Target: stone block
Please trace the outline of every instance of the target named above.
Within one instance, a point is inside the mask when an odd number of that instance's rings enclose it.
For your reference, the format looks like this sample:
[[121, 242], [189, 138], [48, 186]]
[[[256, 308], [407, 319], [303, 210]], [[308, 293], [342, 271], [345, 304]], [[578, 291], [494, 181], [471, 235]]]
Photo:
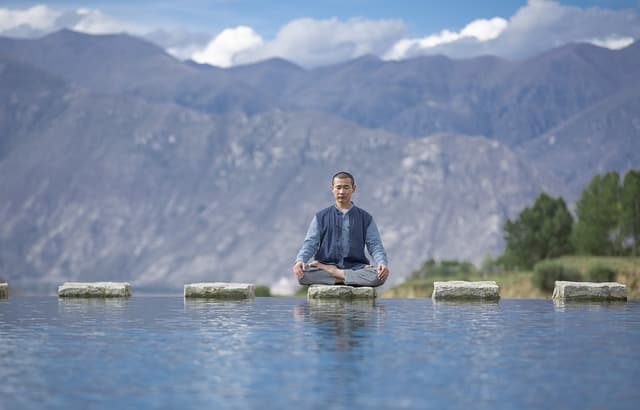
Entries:
[[246, 299], [254, 297], [254, 284], [238, 283], [213, 282], [209, 283], [196, 283], [184, 285], [184, 298], [202, 298], [225, 299]]
[[553, 300], [560, 300], [583, 301], [627, 301], [627, 290], [626, 285], [614, 282], [604, 282], [600, 283], [592, 282], [582, 282], [556, 281], [553, 293]]
[[445, 282], [434, 282], [434, 287], [432, 297], [435, 300], [496, 300], [500, 299], [499, 288], [495, 281], [447, 281]]
[[131, 296], [131, 287], [129, 283], [125, 282], [67, 282], [58, 287], [58, 297], [100, 298], [119, 297], [127, 297]]
[[308, 288], [307, 299], [372, 299], [377, 297], [375, 288], [371, 287], [357, 287], [342, 285], [312, 285]]
[[8, 296], [8, 283], [0, 283], [0, 298], [7, 298]]

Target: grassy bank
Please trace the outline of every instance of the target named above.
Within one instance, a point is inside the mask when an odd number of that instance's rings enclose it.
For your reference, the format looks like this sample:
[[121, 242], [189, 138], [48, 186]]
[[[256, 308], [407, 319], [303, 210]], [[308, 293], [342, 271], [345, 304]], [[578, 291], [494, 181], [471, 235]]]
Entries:
[[576, 269], [586, 277], [590, 269], [595, 266], [602, 266], [609, 267], [617, 273], [614, 281], [627, 284], [628, 299], [640, 300], [640, 257], [605, 257], [583, 256], [566, 256], [552, 260], [568, 267]]
[[[402, 298], [410, 298], [431, 297], [434, 281], [465, 280], [471, 281], [488, 280], [494, 280], [499, 284], [501, 296], [505, 298], [550, 298], [552, 293], [536, 288], [532, 283], [533, 271], [518, 271], [497, 273], [475, 272], [463, 274], [434, 276], [429, 278], [411, 279], [382, 293], [381, 297]], [[566, 267], [578, 270], [587, 281], [589, 269], [595, 266], [607, 266], [616, 272], [616, 281], [627, 285], [629, 299], [640, 300], [640, 258], [624, 257], [565, 256], [547, 261], [560, 264]]]

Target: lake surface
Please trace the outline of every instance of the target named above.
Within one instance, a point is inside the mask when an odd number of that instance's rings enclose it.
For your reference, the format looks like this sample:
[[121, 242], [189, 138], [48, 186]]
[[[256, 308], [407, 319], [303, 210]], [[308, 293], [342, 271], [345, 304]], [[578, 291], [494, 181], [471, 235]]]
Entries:
[[59, 299], [55, 297], [13, 297], [0, 301], [0, 409], [249, 408], [289, 408], [346, 409], [350, 408], [589, 409], [637, 409], [640, 402], [640, 303], [554, 305], [553, 301], [505, 299], [497, 303], [435, 303], [428, 299], [379, 299], [374, 302], [334, 302], [289, 298], [258, 298], [246, 302], [186, 301], [180, 297], [135, 296], [122, 300]]

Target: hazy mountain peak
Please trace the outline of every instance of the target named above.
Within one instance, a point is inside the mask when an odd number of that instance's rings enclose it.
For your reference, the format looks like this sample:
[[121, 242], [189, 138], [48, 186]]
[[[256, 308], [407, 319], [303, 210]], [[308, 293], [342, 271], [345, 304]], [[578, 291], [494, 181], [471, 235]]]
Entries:
[[196, 69], [204, 71], [221, 71], [225, 70], [225, 69], [205, 63], [200, 63], [195, 61], [191, 59], [188, 59], [183, 61], [184, 64], [190, 67], [196, 68]]
[[640, 53], [640, 40], [637, 40], [635, 41], [626, 47], [620, 50], [621, 51], [631, 53]]
[[[163, 48], [147, 40], [125, 33], [93, 35], [75, 31], [65, 28], [47, 35], [42, 38], [43, 42], [50, 46], [63, 48], [74, 47], [73, 51], [77, 53], [89, 49], [97, 49], [96, 52], [100, 52], [111, 51], [111, 53], [117, 53], [122, 56], [136, 56], [140, 58], [154, 54], [167, 54]], [[81, 47], [79, 50], [75, 47]]]
[[333, 70], [342, 70], [346, 69], [351, 70], [366, 70], [371, 69], [382, 66], [386, 63], [377, 56], [372, 54], [367, 54], [348, 61], [329, 66], [318, 67], [312, 71], [321, 72]]
[[383, 61], [380, 57], [374, 54], [368, 53], [354, 59], [351, 61], [363, 63], [379, 62]]
[[272, 72], [275, 74], [279, 72], [298, 73], [303, 73], [307, 71], [306, 69], [288, 60], [278, 57], [271, 58], [254, 63], [244, 65], [234, 66], [226, 69], [233, 72], [244, 73], [252, 71]]
[[229, 70], [236, 70], [244, 68], [250, 68], [265, 67], [277, 69], [282, 69], [300, 71], [307, 71], [304, 68], [290, 61], [280, 57], [274, 57], [254, 63], [238, 66], [231, 67]]
[[[478, 259], [501, 250], [501, 224], [531, 202], [542, 188], [573, 199], [583, 180], [602, 170], [620, 169], [640, 163], [637, 150], [640, 95], [634, 84], [640, 62], [637, 44], [617, 52], [586, 45], [569, 45], [521, 63], [486, 57], [456, 61], [443, 56], [426, 56], [404, 61], [383, 61], [368, 55], [346, 63], [307, 71], [279, 58], [227, 70], [181, 62], [149, 43], [126, 35], [94, 36], [64, 30], [39, 40], [0, 39], [0, 169], [0, 269], [21, 284], [61, 282], [65, 280], [132, 280], [135, 285], [172, 286], [189, 281], [237, 280], [271, 284], [283, 277], [293, 281], [289, 267], [314, 211], [332, 202], [326, 177], [346, 166], [360, 180], [357, 202], [376, 215], [397, 281], [428, 257]], [[271, 265], [247, 264], [247, 258], [271, 261]]]

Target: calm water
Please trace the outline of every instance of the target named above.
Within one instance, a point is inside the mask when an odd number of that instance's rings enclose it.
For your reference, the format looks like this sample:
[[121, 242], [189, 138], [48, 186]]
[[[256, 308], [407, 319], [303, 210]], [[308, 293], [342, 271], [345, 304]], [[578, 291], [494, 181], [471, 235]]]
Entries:
[[288, 298], [260, 298], [247, 302], [185, 301], [180, 297], [133, 297], [127, 300], [59, 300], [55, 297], [14, 297], [0, 301], [0, 409], [171, 408], [464, 408], [477, 409], [516, 408], [592, 409], [617, 408], [637, 409], [640, 402], [640, 303], [557, 305], [545, 300], [503, 300], [496, 304], [466, 304], [434, 303], [430, 300], [380, 299], [374, 303], [317, 302]]

